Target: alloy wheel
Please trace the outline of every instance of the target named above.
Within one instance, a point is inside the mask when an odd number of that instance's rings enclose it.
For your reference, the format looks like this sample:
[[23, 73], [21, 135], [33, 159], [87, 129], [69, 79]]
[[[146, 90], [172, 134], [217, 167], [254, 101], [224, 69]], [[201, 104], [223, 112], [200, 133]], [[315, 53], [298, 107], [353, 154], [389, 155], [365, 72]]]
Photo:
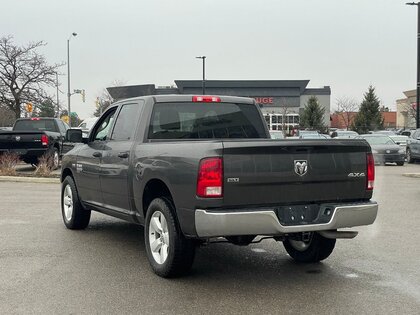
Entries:
[[164, 264], [168, 256], [170, 243], [168, 227], [167, 221], [163, 213], [159, 211], [155, 211], [150, 219], [149, 228], [149, 243], [152, 254], [155, 261], [159, 264]]

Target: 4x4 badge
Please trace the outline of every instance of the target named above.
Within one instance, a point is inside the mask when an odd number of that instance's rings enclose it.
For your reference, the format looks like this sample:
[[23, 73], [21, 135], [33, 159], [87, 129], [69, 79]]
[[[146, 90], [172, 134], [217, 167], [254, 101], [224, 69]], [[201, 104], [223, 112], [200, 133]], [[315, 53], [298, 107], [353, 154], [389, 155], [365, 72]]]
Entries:
[[296, 174], [300, 176], [304, 176], [307, 172], [308, 167], [307, 160], [294, 160], [294, 169]]

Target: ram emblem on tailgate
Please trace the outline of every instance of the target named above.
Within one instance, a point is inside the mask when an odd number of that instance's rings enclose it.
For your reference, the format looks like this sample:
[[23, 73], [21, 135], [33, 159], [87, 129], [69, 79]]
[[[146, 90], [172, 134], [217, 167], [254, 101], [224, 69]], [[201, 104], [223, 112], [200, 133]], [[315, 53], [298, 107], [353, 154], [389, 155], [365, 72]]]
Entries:
[[307, 160], [295, 160], [294, 163], [294, 169], [296, 174], [300, 176], [302, 176], [306, 174], [308, 169]]

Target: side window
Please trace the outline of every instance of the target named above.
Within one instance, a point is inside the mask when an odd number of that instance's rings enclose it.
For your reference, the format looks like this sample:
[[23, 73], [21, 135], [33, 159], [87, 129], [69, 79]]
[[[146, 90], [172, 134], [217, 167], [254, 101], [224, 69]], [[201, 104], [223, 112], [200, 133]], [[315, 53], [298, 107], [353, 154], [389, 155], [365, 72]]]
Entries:
[[65, 134], [66, 132], [66, 130], [62, 121], [60, 120], [56, 120], [56, 121], [58, 125], [59, 130], [61, 134]]
[[139, 118], [138, 115], [141, 105], [137, 104], [127, 104], [122, 106], [117, 118], [115, 124], [112, 135], [111, 136], [111, 140], [121, 141], [125, 141], [132, 140], [137, 124]]
[[106, 140], [112, 124], [116, 110], [116, 108], [113, 108], [113, 109], [106, 113], [106, 115], [101, 120], [98, 125], [96, 125], [91, 138], [90, 139], [94, 141], [97, 140], [103, 141]]

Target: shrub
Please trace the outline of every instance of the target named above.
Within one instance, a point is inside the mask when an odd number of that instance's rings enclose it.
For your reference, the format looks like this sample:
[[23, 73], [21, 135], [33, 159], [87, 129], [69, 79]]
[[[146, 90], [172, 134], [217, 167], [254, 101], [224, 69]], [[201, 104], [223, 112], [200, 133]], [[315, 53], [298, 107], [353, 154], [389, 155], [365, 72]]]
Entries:
[[19, 157], [17, 154], [8, 152], [0, 155], [0, 175], [12, 176], [16, 175], [16, 167], [19, 162]]
[[50, 175], [54, 168], [54, 164], [53, 157], [51, 154], [44, 154], [43, 156], [38, 159], [38, 163], [35, 170], [34, 175], [42, 177], [46, 177]]

